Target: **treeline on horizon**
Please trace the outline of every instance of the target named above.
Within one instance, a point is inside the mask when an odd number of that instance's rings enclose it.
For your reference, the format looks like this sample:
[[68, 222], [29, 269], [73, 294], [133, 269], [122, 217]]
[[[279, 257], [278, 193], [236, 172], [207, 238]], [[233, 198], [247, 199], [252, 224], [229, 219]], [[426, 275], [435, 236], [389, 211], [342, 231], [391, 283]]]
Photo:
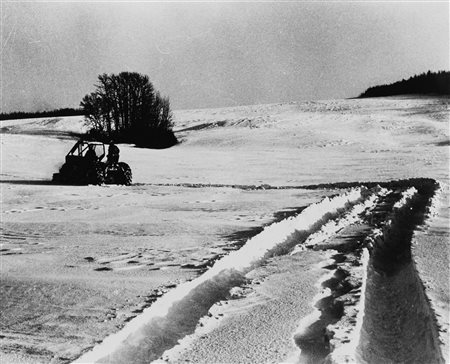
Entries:
[[446, 95], [450, 95], [450, 71], [442, 71], [434, 72], [428, 71], [428, 72], [413, 76], [406, 80], [404, 79], [400, 81], [390, 84], [371, 87], [357, 97], [361, 98], [376, 97], [409, 94], [425, 94]]
[[67, 108], [55, 109], [57, 110], [34, 112], [20, 112], [0, 113], [0, 120], [24, 119], [31, 118], [57, 117], [76, 116], [80, 116], [84, 115], [84, 111], [81, 109]]
[[[389, 96], [407, 94], [425, 94], [450, 95], [450, 71], [442, 71], [434, 72], [428, 71], [428, 72], [413, 76], [406, 80], [405, 79], [389, 84], [370, 87], [358, 96], [358, 98], [363, 98]], [[85, 111], [81, 108], [61, 108], [56, 110], [33, 112], [25, 112], [19, 111], [4, 113], [0, 113], [0, 120], [22, 119], [33, 118], [55, 117], [78, 116], [85, 116]]]

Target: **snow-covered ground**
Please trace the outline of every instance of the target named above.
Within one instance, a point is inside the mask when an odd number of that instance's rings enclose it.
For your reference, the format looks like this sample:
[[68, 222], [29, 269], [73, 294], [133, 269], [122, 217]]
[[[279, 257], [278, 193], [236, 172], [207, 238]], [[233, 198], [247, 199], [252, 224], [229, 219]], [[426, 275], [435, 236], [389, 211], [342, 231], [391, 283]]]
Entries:
[[[78, 362], [146, 363], [157, 359], [172, 362], [319, 362], [328, 356], [329, 360], [386, 361], [411, 361], [406, 353], [423, 353], [423, 360], [448, 361], [449, 289], [449, 98], [426, 97], [395, 97], [357, 100], [341, 100], [175, 111], [175, 129], [181, 144], [167, 150], [148, 150], [120, 144], [121, 157], [133, 170], [133, 186], [62, 186], [50, 184], [52, 174], [57, 172], [74, 141], [72, 135], [85, 129], [79, 117], [1, 121], [1, 275], [1, 355], [5, 362]], [[372, 183], [423, 177], [440, 182], [438, 190], [427, 180], [375, 187]], [[406, 239], [399, 252], [379, 247], [390, 245], [399, 230]], [[394, 259], [395, 274], [383, 266], [394, 256], [407, 256], [412, 250], [412, 260]], [[381, 332], [376, 323], [379, 317], [398, 323]], [[397, 308], [378, 298], [396, 291]], [[418, 335], [399, 335], [401, 326]], [[404, 309], [408, 301], [414, 301], [416, 309]], [[419, 318], [425, 325], [413, 326]], [[330, 343], [323, 343], [324, 331]], [[376, 341], [370, 332], [379, 333]]]

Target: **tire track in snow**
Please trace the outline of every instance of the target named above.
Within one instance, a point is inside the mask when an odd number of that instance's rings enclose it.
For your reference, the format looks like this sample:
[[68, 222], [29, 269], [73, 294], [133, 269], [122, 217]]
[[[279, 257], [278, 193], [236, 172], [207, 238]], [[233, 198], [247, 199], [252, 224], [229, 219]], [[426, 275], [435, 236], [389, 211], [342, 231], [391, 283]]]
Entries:
[[[435, 183], [424, 183], [408, 188], [401, 193], [393, 192], [380, 199], [380, 203], [366, 219], [373, 227], [359, 248], [342, 255], [346, 257], [360, 250], [359, 264], [343, 267], [341, 263], [334, 264], [337, 273], [341, 268], [341, 277], [334, 275], [331, 280], [325, 277], [321, 284], [328, 296], [323, 292], [317, 298], [318, 309], [312, 319], [306, 317], [294, 338], [304, 353], [290, 358], [293, 362], [362, 363], [398, 362], [431, 363], [440, 363], [444, 362], [439, 345], [439, 335], [435, 316], [411, 256], [411, 240], [415, 229], [422, 227], [432, 197], [437, 187]], [[354, 275], [360, 286], [346, 292], [345, 283], [348, 275]]]
[[[284, 252], [289, 255], [293, 255], [301, 251], [305, 250], [305, 245], [318, 244], [324, 241], [335, 232], [360, 219], [359, 215], [374, 207], [380, 195], [387, 193], [387, 190], [380, 188], [376, 188], [371, 190], [361, 202], [350, 206], [332, 219], [325, 223], [313, 233], [305, 235], [300, 234], [293, 240], [299, 244], [293, 247], [288, 243], [274, 249], [269, 256], [274, 255], [280, 255], [280, 251]], [[209, 311], [207, 316], [203, 317], [200, 324], [194, 333], [180, 340], [179, 344], [163, 353], [162, 358], [154, 362], [155, 364], [166, 362], [174, 363], [179, 361], [183, 356], [183, 351], [189, 347], [195, 340], [213, 330], [220, 322], [220, 318], [214, 316], [213, 312], [216, 307], [212, 307]], [[323, 281], [330, 279], [336, 272], [331, 272], [329, 276], [324, 277]], [[245, 296], [251, 291], [251, 286], [246, 286]], [[326, 296], [321, 293], [313, 300], [315, 301]], [[309, 317], [310, 322], [314, 321], [319, 317], [313, 316]], [[289, 253], [292, 248], [293, 250]]]
[[356, 360], [368, 363], [387, 362], [434, 363], [445, 363], [439, 345], [439, 336], [436, 318], [425, 293], [424, 286], [419, 276], [411, 255], [411, 242], [415, 230], [424, 224], [428, 207], [435, 192], [430, 186], [416, 186], [405, 191], [400, 201], [394, 205], [392, 213], [380, 229], [376, 230], [368, 246], [370, 253], [367, 272], [367, 286], [365, 294], [364, 315], [361, 325], [359, 345], [356, 349]]
[[[433, 362], [442, 362], [438, 341], [435, 318], [411, 259], [410, 247], [412, 231], [422, 223], [420, 218], [436, 187], [435, 180], [417, 179], [383, 183], [383, 187], [392, 187], [395, 191], [384, 195], [378, 189], [375, 208], [369, 207], [370, 213], [364, 220], [373, 230], [361, 230], [360, 237], [371, 237], [380, 243], [369, 245], [370, 239], [356, 247], [361, 250], [357, 253], [354, 245], [328, 246], [322, 243], [345, 226], [361, 224], [357, 211], [362, 212], [361, 205], [374, 198], [366, 189], [354, 189], [345, 194], [313, 204], [296, 216], [271, 225], [250, 240], [240, 249], [219, 260], [212, 268], [195, 280], [179, 286], [162, 297], [118, 333], [109, 337], [75, 362], [147, 363], [158, 358], [167, 350], [175, 347], [180, 340], [193, 334], [202, 318], [206, 316], [214, 303], [227, 298], [230, 288], [245, 284], [245, 273], [252, 269], [253, 265], [273, 255], [289, 254], [299, 242], [311, 249], [334, 249], [343, 251], [335, 256], [335, 263], [328, 267], [333, 270], [321, 283], [332, 297], [321, 303], [328, 303], [322, 309], [338, 310], [330, 325], [325, 325], [325, 344], [330, 347], [323, 353], [319, 362], [341, 363], [345, 361], [375, 363], [385, 361], [412, 360], [417, 357]], [[398, 329], [407, 324], [409, 334], [403, 335]], [[410, 302], [416, 302], [414, 310], [408, 309]], [[400, 244], [396, 244], [398, 236], [405, 236]], [[298, 342], [302, 341], [300, 329], [300, 334], [295, 337]], [[418, 192], [408, 188], [415, 185]], [[378, 324], [381, 315], [383, 325]], [[423, 342], [416, 346], [417, 339]]]
[[[324, 262], [322, 269], [329, 270], [316, 285], [320, 291], [313, 299], [314, 311], [300, 321], [298, 329], [293, 336], [294, 343], [300, 348], [300, 352], [294, 352], [289, 354], [285, 362], [298, 363], [322, 363], [330, 352], [329, 338], [327, 334], [327, 327], [340, 321], [344, 315], [346, 320], [357, 313], [357, 308], [350, 312], [345, 307], [345, 302], [357, 301], [355, 296], [359, 295], [363, 275], [360, 260], [364, 261], [364, 254], [358, 246], [358, 242], [363, 240], [368, 229], [363, 220], [392, 192], [382, 188], [377, 188], [375, 193], [366, 200], [355, 206], [339, 219], [329, 221], [317, 232], [313, 234], [302, 244], [298, 246], [292, 251], [291, 256], [307, 249], [320, 250], [331, 250], [335, 252], [330, 261]], [[346, 228], [353, 225], [351, 237], [344, 233]], [[338, 232], [342, 232], [339, 237]]]
[[259, 234], [252, 238], [239, 250], [231, 253], [215, 263], [209, 270], [195, 280], [179, 285], [156, 301], [140, 315], [128, 323], [121, 331], [108, 337], [100, 344], [74, 362], [77, 363], [93, 363], [97, 362], [120, 363], [130, 362], [137, 363], [147, 363], [160, 357], [162, 353], [176, 345], [179, 340], [193, 333], [200, 319], [207, 314], [211, 306], [215, 303], [226, 298], [230, 289], [245, 282], [245, 274], [256, 264], [274, 251], [278, 254], [295, 246], [299, 238], [305, 239], [330, 220], [341, 216], [349, 209], [367, 199], [372, 194], [368, 189], [359, 187], [332, 198], [326, 198], [319, 202], [309, 206], [299, 214], [268, 226]]

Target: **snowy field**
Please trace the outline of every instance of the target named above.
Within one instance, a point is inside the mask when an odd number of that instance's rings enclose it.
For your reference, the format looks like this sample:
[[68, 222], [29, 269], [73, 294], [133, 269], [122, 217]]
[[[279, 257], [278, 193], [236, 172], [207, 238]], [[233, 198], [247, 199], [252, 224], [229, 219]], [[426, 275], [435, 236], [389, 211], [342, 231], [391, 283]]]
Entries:
[[52, 174], [58, 171], [74, 141], [73, 134], [85, 129], [80, 117], [1, 121], [1, 353], [2, 363], [141, 363], [160, 362], [183, 363], [253, 363], [388, 362], [449, 363], [450, 258], [449, 245], [449, 98], [407, 97], [326, 101], [175, 111], [175, 132], [181, 144], [166, 150], [148, 150], [120, 144], [121, 159], [133, 168], [132, 186], [63, 186], [50, 183]]

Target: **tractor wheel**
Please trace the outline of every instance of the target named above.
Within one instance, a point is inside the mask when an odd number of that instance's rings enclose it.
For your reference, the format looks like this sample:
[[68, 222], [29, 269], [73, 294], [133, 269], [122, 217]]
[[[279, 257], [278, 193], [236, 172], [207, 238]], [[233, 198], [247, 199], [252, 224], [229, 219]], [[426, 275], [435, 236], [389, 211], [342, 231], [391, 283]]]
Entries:
[[120, 172], [121, 170], [120, 177], [120, 181], [117, 182], [120, 184], [127, 185], [127, 186], [131, 184], [132, 180], [132, 172], [130, 167], [128, 164], [123, 162], [119, 162]]

